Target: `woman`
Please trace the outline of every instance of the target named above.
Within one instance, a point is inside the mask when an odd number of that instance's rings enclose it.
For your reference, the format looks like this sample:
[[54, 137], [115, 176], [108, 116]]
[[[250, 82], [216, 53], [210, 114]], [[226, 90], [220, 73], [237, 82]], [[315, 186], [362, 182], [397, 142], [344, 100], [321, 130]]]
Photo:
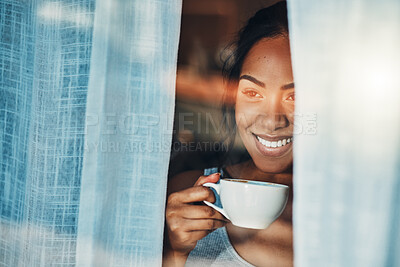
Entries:
[[[165, 250], [164, 264], [174, 266], [192, 265], [217, 266], [225, 265], [242, 266], [289, 266], [293, 265], [292, 240], [292, 221], [291, 217], [292, 197], [291, 193], [287, 206], [281, 216], [265, 230], [255, 230], [237, 227], [233, 225], [219, 213], [207, 206], [197, 204], [204, 200], [214, 202], [215, 196], [211, 190], [201, 185], [208, 182], [217, 183], [221, 176], [257, 180], [292, 185], [292, 148], [294, 101], [294, 87], [289, 46], [286, 2], [280, 2], [268, 8], [260, 10], [250, 20], [240, 33], [233, 59], [226, 73], [231, 88], [226, 97], [234, 99], [234, 107], [225, 107], [225, 112], [234, 114], [233, 121], [250, 156], [249, 160], [234, 165], [197, 171], [186, 172], [176, 176], [169, 182], [169, 194], [166, 211], [166, 226], [167, 244]], [[227, 125], [233, 125], [228, 121]]]

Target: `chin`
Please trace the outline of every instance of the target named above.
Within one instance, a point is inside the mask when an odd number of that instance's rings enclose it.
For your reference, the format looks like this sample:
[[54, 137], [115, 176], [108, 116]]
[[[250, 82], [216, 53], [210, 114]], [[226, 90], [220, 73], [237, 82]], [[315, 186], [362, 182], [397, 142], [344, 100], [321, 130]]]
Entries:
[[256, 167], [263, 172], [267, 173], [271, 173], [275, 174], [287, 172], [292, 169], [292, 157], [289, 157], [291, 158], [277, 160], [267, 161], [264, 159], [254, 159], [253, 157], [253, 161]]

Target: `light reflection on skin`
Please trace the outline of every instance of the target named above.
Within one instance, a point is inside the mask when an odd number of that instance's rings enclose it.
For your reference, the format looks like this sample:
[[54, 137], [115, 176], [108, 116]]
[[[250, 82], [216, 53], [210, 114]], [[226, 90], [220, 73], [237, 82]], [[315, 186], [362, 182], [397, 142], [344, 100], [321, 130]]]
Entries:
[[[289, 41], [287, 37], [277, 37], [270, 39], [262, 39], [254, 45], [246, 56], [242, 66], [236, 95], [235, 116], [237, 128], [243, 143], [251, 157], [249, 161], [226, 167], [231, 177], [271, 182], [289, 185], [292, 189], [292, 177], [291, 170], [293, 159], [292, 142], [283, 146], [269, 149], [259, 142], [255, 135], [259, 136], [268, 141], [275, 141], [293, 137], [294, 123], [295, 93], [291, 63]], [[266, 229], [256, 230], [237, 227], [229, 222], [226, 227], [230, 240], [235, 249], [242, 258], [256, 266], [293, 266], [293, 253], [292, 208], [293, 192], [290, 191], [288, 204], [279, 218]]]
[[[289, 41], [287, 37], [275, 37], [277, 38], [262, 39], [253, 46], [244, 59], [236, 92], [235, 111], [235, 117], [238, 131], [245, 147], [252, 158], [247, 161], [227, 166], [223, 171], [229, 177], [265, 181], [292, 186], [292, 180], [291, 168], [293, 159], [292, 152], [292, 141], [287, 145], [274, 148], [263, 147], [254, 134], [273, 142], [283, 138], [292, 138], [294, 126], [294, 87], [290, 56]], [[205, 190], [201, 185], [207, 182], [216, 183], [221, 176], [217, 174], [203, 176], [203, 170], [180, 173], [171, 179], [168, 186], [169, 190], [166, 213], [166, 222], [168, 238], [165, 251], [164, 262], [173, 266], [184, 265], [191, 251], [195, 248], [197, 241], [208, 235], [210, 231], [220, 227], [225, 226], [231, 243], [236, 252], [246, 261], [256, 266], [293, 266], [292, 196], [290, 191], [288, 204], [280, 217], [266, 229], [258, 230], [236, 227], [217, 212], [204, 215], [205, 206], [193, 203], [206, 200], [214, 203], [215, 198], [211, 190]], [[202, 225], [212, 220], [214, 229]]]
[[[274, 141], [279, 140], [293, 136], [295, 98], [294, 93], [294, 86], [290, 54], [289, 43], [288, 39], [284, 37], [269, 39], [263, 39], [256, 43], [246, 56], [243, 64], [237, 91], [235, 110], [236, 120], [240, 136], [255, 165], [260, 171], [268, 173], [278, 173], [282, 172], [290, 166], [293, 160], [292, 153], [292, 143], [286, 145], [276, 149], [271, 148], [267, 151], [260, 151], [255, 135], [261, 136], [267, 140]], [[278, 152], [270, 152], [274, 150]]]

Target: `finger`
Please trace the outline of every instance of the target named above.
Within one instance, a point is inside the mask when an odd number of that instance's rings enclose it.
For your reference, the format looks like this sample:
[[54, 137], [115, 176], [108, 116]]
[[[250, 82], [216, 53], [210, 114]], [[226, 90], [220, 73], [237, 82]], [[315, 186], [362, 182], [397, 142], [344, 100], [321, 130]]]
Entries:
[[220, 178], [221, 173], [216, 173], [206, 176], [200, 176], [199, 178], [194, 185], [195, 186], [202, 185], [209, 182], [212, 183], [217, 183]]
[[214, 209], [208, 206], [202, 206], [186, 205], [181, 208], [181, 216], [186, 219], [211, 219], [220, 220], [224, 221], [229, 222], [224, 216]]
[[180, 203], [190, 203], [203, 201], [205, 200], [211, 202], [215, 202], [215, 197], [213, 192], [209, 188], [201, 186], [196, 186], [171, 194], [169, 198], [169, 202], [173, 204]]
[[186, 231], [205, 231], [214, 230], [224, 226], [228, 223], [227, 222], [219, 220], [209, 219], [197, 219], [195, 220], [185, 220], [184, 229]]

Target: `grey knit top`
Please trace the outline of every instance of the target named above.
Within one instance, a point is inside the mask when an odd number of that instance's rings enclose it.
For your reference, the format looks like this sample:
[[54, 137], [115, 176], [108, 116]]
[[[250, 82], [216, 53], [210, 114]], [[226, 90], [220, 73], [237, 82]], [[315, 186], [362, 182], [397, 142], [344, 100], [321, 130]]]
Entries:
[[[225, 227], [223, 227], [216, 230], [209, 234], [198, 242], [195, 248], [189, 255], [185, 266], [227, 266], [253, 266], [240, 257], [231, 244]], [[219, 171], [223, 177], [223, 172], [217, 168], [204, 169], [204, 175], [209, 175]], [[218, 205], [218, 198], [215, 205]]]

